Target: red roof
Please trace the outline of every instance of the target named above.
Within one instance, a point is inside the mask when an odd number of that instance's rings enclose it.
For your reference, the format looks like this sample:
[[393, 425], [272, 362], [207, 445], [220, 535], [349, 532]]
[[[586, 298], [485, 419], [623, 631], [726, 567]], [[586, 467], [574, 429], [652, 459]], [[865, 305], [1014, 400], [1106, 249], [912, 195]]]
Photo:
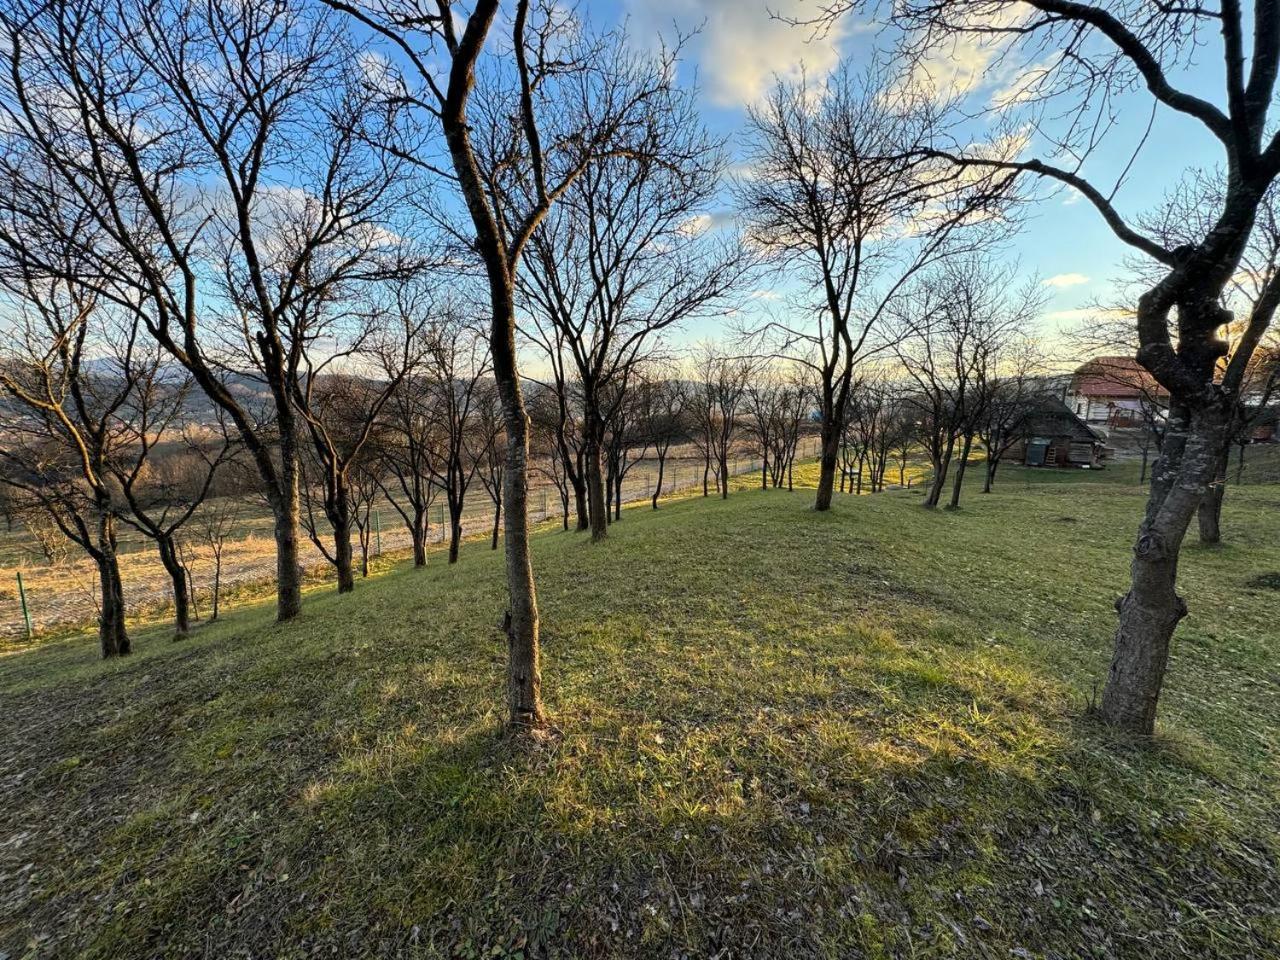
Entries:
[[1093, 358], [1075, 371], [1072, 381], [1072, 393], [1092, 398], [1112, 398], [1121, 399], [1138, 398], [1146, 394], [1155, 394], [1164, 392], [1145, 369], [1133, 358], [1122, 356], [1106, 356]]

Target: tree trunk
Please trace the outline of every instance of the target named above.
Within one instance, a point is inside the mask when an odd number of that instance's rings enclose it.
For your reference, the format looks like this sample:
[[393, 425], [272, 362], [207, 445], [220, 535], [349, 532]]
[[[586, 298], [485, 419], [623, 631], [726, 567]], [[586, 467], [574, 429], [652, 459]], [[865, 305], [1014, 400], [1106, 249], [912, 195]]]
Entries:
[[190, 631], [189, 590], [187, 573], [178, 556], [176, 545], [170, 535], [157, 538], [157, 545], [161, 561], [171, 580], [175, 609], [175, 621], [174, 640], [187, 639]]
[[503, 501], [506, 505], [504, 522], [506, 566], [511, 608], [506, 618], [509, 645], [508, 694], [509, 704], [509, 724], [515, 728], [541, 728], [546, 722], [541, 697], [539, 619], [530, 550], [527, 519], [527, 493], [528, 421], [514, 368], [514, 347], [511, 343], [509, 356], [494, 364], [503, 407], [507, 439], [507, 460], [503, 480]]
[[501, 509], [501, 499], [495, 500], [495, 510], [492, 531], [491, 549], [496, 551], [498, 547], [498, 542], [500, 529]]
[[588, 425], [585, 439], [585, 452], [586, 484], [589, 501], [588, 512], [592, 542], [598, 542], [606, 537], [610, 512], [605, 487], [605, 480], [602, 463], [602, 445], [593, 425]]
[[720, 477], [721, 499], [727, 499], [729, 495], [729, 481], [727, 448], [722, 451], [719, 462], [720, 468]]
[[658, 457], [658, 467], [655, 485], [652, 496], [652, 509], [657, 510], [664, 478], [666, 453]]
[[337, 588], [339, 593], [348, 593], [354, 591], [354, 559], [351, 529], [352, 525], [349, 499], [345, 484], [340, 476], [335, 485], [327, 507], [328, 518], [331, 524], [335, 548], [334, 561], [337, 573]]
[[590, 529], [590, 522], [588, 504], [587, 486], [583, 475], [585, 471], [579, 471], [575, 478], [571, 478], [576, 516], [576, 529], [580, 531]]
[[960, 459], [956, 469], [949, 509], [959, 509], [961, 491], [972, 443], [972, 435], [966, 435], [962, 447]]
[[125, 623], [125, 603], [117, 556], [114, 520], [108, 511], [102, 510], [99, 520], [98, 543], [95, 559], [98, 568], [101, 591], [101, 608], [99, 622], [99, 631], [101, 654], [104, 659], [131, 654], [131, 646]]
[[1221, 544], [1221, 513], [1225, 495], [1226, 477], [1230, 455], [1230, 445], [1224, 443], [1210, 486], [1198, 508], [1198, 521], [1199, 539], [1201, 544], [1215, 546]]
[[426, 540], [427, 512], [425, 508], [420, 508], [415, 507], [411, 529], [411, 536], [414, 568], [426, 567], [427, 563]]
[[296, 618], [301, 612], [302, 590], [302, 569], [300, 563], [300, 511], [299, 482], [296, 444], [281, 439], [281, 475], [282, 489], [273, 496], [274, 528], [277, 557], [277, 620], [283, 622]]
[[451, 490], [447, 498], [449, 516], [450, 534], [448, 557], [448, 564], [454, 564], [458, 561], [462, 534], [462, 520], [463, 500]]
[[824, 414], [821, 427], [821, 441], [820, 472], [814, 510], [825, 511], [830, 509], [834, 490], [835, 478], [840, 449], [840, 439], [843, 433], [843, 417], [830, 402], [824, 402]]
[[941, 456], [935, 457], [932, 462], [933, 474], [929, 490], [923, 505], [927, 509], [935, 508], [940, 500], [941, 492], [944, 486], [954, 446], [954, 437], [950, 437]]
[[1113, 659], [1100, 704], [1100, 714], [1107, 723], [1129, 732], [1141, 735], [1152, 735], [1172, 636], [1177, 625], [1187, 612], [1186, 604], [1176, 591], [1179, 552], [1191, 518], [1207, 492], [1221, 457], [1225, 419], [1211, 411], [1188, 415], [1171, 407], [1168, 431], [1153, 472], [1150, 501], [1133, 550], [1130, 590], [1116, 602], [1119, 616]]
[[218, 620], [220, 611], [220, 593], [222, 561], [221, 549], [215, 550], [214, 561], [214, 567], [213, 590], [211, 622]]

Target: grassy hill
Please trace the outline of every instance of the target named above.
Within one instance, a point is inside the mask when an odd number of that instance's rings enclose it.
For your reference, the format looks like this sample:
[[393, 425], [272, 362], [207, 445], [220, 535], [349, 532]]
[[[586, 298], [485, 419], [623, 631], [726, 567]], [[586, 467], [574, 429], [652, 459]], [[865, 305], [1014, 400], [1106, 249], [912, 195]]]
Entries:
[[602, 546], [556, 530], [535, 538], [544, 629], [546, 698], [561, 735], [535, 751], [519, 751], [498, 736], [505, 648], [497, 628], [504, 590], [499, 556], [472, 546], [456, 568], [402, 569], [360, 585], [354, 597], [314, 594], [301, 621], [277, 627], [267, 606], [245, 610], [175, 646], [162, 628], [139, 636], [134, 658], [101, 664], [89, 640], [57, 643], [0, 661], [0, 956], [137, 958], [169, 956], [676, 957], [1275, 957], [1280, 936], [1280, 489], [1253, 486], [1230, 491], [1222, 550], [1189, 549], [1181, 576], [1192, 613], [1177, 636], [1157, 742], [1115, 743], [1083, 715], [1094, 685], [1103, 675], [1141, 493], [1130, 483], [1032, 483], [1010, 469], [994, 496], [970, 495], [962, 512], [926, 514], [915, 491], [839, 500], [831, 515], [812, 514], [807, 493], [749, 491], [628, 512]]

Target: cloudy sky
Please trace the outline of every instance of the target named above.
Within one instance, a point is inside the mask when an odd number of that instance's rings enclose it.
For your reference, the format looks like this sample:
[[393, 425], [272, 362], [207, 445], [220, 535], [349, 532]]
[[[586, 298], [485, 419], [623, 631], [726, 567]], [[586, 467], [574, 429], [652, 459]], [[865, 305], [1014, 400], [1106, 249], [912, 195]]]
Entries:
[[[743, 129], [746, 106], [762, 96], [778, 76], [795, 79], [802, 67], [810, 79], [822, 78], [846, 56], [855, 64], [868, 61], [877, 38], [869, 24], [847, 21], [826, 36], [816, 39], [808, 29], [790, 26], [771, 14], [802, 15], [816, 8], [814, 0], [600, 0], [588, 0], [592, 18], [603, 25], [626, 22], [635, 41], [697, 30], [683, 67], [689, 80], [698, 84], [705, 120], [714, 131], [737, 138]], [[1046, 330], [1071, 326], [1089, 315], [1091, 302], [1107, 299], [1113, 281], [1123, 274], [1123, 260], [1130, 251], [1109, 232], [1094, 209], [1064, 188], [1038, 205], [1015, 245], [1023, 270], [1043, 277], [1050, 298], [1045, 317]], [[1126, 214], [1150, 209], [1189, 165], [1213, 166], [1219, 161], [1211, 141], [1196, 124], [1166, 110], [1157, 113], [1149, 136], [1115, 195], [1115, 204]], [[1149, 97], [1138, 94], [1122, 105], [1121, 122], [1086, 163], [1084, 173], [1108, 192], [1124, 172], [1151, 119]], [[1007, 96], [1017, 82], [992, 62], [991, 52], [966, 44], [934, 64], [933, 81], [943, 87], [963, 86], [976, 101]], [[1210, 100], [1222, 86], [1216, 63], [1193, 65], [1180, 81]], [[1212, 43], [1203, 55], [1213, 56]]]

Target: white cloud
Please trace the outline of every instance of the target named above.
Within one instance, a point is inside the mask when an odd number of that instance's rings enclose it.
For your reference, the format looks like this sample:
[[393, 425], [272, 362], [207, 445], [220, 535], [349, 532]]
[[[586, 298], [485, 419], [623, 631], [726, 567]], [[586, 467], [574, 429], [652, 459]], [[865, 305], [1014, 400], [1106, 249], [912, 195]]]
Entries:
[[628, 0], [637, 36], [670, 34], [673, 24], [681, 30], [701, 29], [693, 42], [701, 82], [715, 105], [736, 106], [757, 102], [771, 87], [776, 76], [795, 81], [804, 70], [811, 78], [822, 78], [836, 67], [839, 61], [838, 43], [855, 28], [847, 17], [825, 35], [815, 36], [813, 29], [788, 24], [785, 19], [813, 17], [816, 7], [806, 0], [777, 0], [767, 4], [758, 0]]
[[700, 213], [690, 217], [677, 227], [677, 232], [684, 236], [693, 237], [699, 236], [711, 227], [713, 223], [713, 217], [707, 213]]
[[1064, 288], [1081, 285], [1088, 283], [1090, 279], [1089, 277], [1080, 273], [1071, 272], [1056, 275], [1049, 278], [1044, 281], [1044, 285], [1057, 288]]

